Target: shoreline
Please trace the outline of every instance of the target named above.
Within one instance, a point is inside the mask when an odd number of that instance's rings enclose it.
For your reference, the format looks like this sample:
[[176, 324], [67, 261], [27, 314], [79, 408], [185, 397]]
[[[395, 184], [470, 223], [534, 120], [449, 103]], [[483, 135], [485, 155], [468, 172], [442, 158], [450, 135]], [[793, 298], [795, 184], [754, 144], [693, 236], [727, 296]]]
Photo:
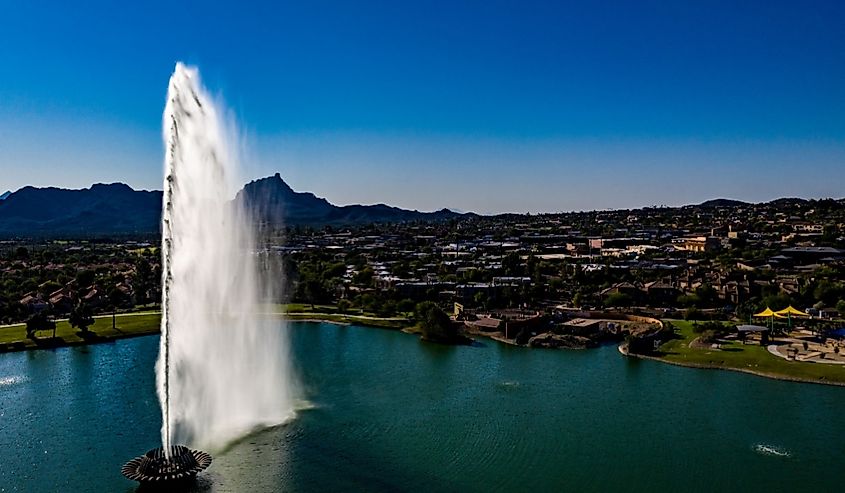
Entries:
[[777, 373], [773, 373], [745, 368], [734, 367], [683, 362], [668, 360], [662, 357], [627, 352], [627, 348], [623, 348], [623, 344], [616, 347], [622, 356], [645, 360], [650, 360], [681, 367], [706, 370], [722, 370], [748, 374], [760, 377], [797, 383], [807, 383], [831, 386], [845, 387], [845, 382], [839, 382], [823, 379], [811, 379], [791, 376]]
[[6, 344], [0, 348], [0, 354], [26, 351], [45, 350], [62, 348], [67, 347], [75, 347], [93, 345], [114, 342], [118, 340], [139, 337], [154, 335], [160, 333], [160, 329], [156, 328], [155, 330], [127, 332], [122, 334], [103, 336], [98, 335], [88, 340], [63, 341], [58, 343], [52, 342], [52, 339], [39, 339], [43, 341], [51, 341], [41, 345], [37, 343], [33, 344], [28, 344], [33, 340], [21, 341]]
[[[106, 335], [99, 335], [92, 331], [89, 339], [82, 339], [67, 341], [60, 337], [54, 338], [39, 338], [37, 343], [31, 339], [24, 339], [0, 344], [0, 354], [26, 351], [47, 350], [68, 347], [75, 347], [114, 342], [118, 340], [160, 334], [160, 327], [157, 323], [154, 328], [142, 329]], [[392, 318], [362, 317], [319, 313], [273, 313], [267, 314], [287, 321], [317, 323], [326, 323], [341, 326], [359, 325], [371, 328], [400, 331], [406, 328], [398, 325], [407, 325], [408, 319]], [[142, 312], [121, 315], [127, 316], [159, 314], [159, 313]], [[17, 327], [22, 324], [14, 324], [3, 328]], [[111, 318], [110, 314], [96, 318]]]
[[[275, 313], [270, 315], [287, 321], [313, 323], [326, 323], [341, 326], [359, 325], [364, 327], [413, 333], [408, 331], [408, 319], [393, 318], [361, 317], [322, 313]], [[760, 377], [790, 382], [845, 387], [845, 383], [823, 379], [812, 379], [745, 368], [669, 360], [660, 356], [647, 355], [628, 352], [624, 344], [620, 344], [616, 348], [622, 356], [645, 360], [649, 360], [681, 367], [705, 370], [723, 370], [743, 373]], [[114, 342], [118, 340], [159, 334], [160, 330], [157, 324], [154, 328], [137, 330], [130, 332], [101, 336], [97, 335], [89, 339], [66, 341], [59, 338], [61, 342], [55, 343], [33, 344], [31, 340], [14, 341], [0, 346], [0, 354], [33, 350], [54, 349], [66, 347], [75, 347]], [[522, 347], [512, 341], [490, 334], [469, 333], [470, 336], [481, 337], [511, 346]]]

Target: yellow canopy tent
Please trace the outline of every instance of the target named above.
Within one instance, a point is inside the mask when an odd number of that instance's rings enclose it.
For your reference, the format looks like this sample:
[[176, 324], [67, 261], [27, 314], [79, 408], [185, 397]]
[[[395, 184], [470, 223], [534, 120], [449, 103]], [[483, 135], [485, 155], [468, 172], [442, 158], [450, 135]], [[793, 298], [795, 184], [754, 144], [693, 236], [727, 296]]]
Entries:
[[775, 312], [773, 311], [768, 307], [765, 310], [759, 313], [752, 315], [755, 317], [770, 317], [774, 316]]
[[793, 315], [796, 316], [808, 317], [809, 315], [791, 306], [775, 312], [776, 315], [785, 316]]
[[808, 317], [807, 314], [796, 309], [790, 305], [788, 307], [773, 313], [775, 317], [782, 318], [787, 318], [789, 327], [791, 328], [791, 320], [792, 316]]
[[762, 317], [770, 318], [772, 331], [774, 332], [774, 322], [775, 312], [768, 307], [766, 309], [761, 312], [757, 313], [752, 316], [755, 317], [764, 318]]

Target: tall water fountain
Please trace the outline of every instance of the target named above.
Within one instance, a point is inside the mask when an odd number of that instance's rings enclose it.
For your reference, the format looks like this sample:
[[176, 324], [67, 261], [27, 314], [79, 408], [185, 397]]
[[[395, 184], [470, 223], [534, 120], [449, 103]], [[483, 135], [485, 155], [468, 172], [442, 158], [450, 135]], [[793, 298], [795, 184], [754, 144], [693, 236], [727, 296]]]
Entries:
[[240, 182], [238, 158], [232, 146], [234, 134], [221, 109], [202, 87], [197, 69], [178, 63], [170, 80], [163, 122], [166, 149], [162, 230], [163, 287], [160, 355], [156, 365], [158, 394], [162, 411], [161, 448], [147, 453], [149, 470], [186, 462], [185, 470], [199, 472], [194, 463], [201, 464], [205, 457], [191, 459], [191, 453], [201, 453], [175, 444], [217, 448], [256, 428], [282, 423], [293, 415], [293, 384], [287, 356], [287, 342], [276, 321], [262, 313], [258, 303], [274, 298], [265, 289], [273, 283], [263, 281], [255, 251], [255, 229], [248, 213], [231, 200]]

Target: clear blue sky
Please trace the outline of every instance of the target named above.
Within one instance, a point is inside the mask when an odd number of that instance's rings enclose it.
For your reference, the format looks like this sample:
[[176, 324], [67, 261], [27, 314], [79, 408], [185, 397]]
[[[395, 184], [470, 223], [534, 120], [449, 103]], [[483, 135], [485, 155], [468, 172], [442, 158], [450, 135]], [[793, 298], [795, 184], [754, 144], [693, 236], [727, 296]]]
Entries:
[[26, 185], [84, 187], [96, 182], [124, 181], [137, 188], [160, 188], [162, 163], [161, 116], [168, 77], [177, 59], [199, 66], [207, 85], [225, 99], [243, 131], [250, 178], [280, 172], [295, 189], [312, 191], [338, 204], [382, 202], [425, 210], [447, 207], [484, 212], [551, 211], [689, 203], [722, 196], [760, 201], [780, 196], [843, 197], [845, 188], [845, 1], [495, 2], [161, 2], [86, 2], [86, 6], [0, 0], [0, 192]]

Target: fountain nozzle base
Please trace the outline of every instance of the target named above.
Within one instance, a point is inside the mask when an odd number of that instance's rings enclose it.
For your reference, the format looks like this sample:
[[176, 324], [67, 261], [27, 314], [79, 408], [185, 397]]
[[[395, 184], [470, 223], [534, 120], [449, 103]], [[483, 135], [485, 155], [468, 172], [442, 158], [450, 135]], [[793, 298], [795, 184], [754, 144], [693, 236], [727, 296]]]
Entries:
[[170, 449], [170, 458], [166, 456], [164, 448], [160, 447], [150, 450], [144, 455], [131, 460], [120, 469], [125, 478], [145, 484], [150, 483], [161, 484], [166, 483], [188, 481], [193, 480], [197, 474], [208, 467], [212, 461], [211, 454], [198, 450], [193, 450], [181, 445], [172, 445]]

